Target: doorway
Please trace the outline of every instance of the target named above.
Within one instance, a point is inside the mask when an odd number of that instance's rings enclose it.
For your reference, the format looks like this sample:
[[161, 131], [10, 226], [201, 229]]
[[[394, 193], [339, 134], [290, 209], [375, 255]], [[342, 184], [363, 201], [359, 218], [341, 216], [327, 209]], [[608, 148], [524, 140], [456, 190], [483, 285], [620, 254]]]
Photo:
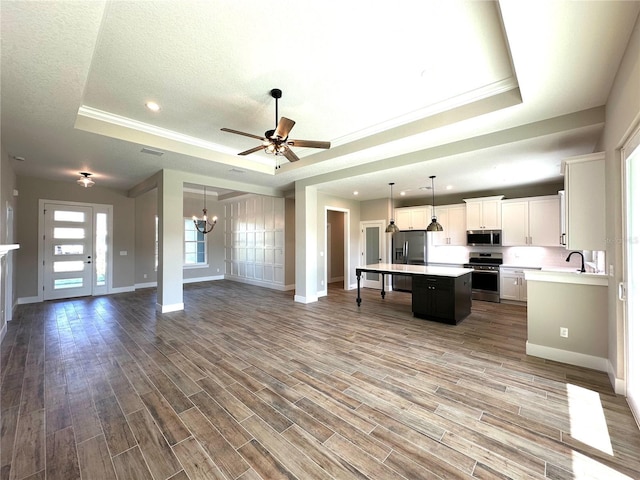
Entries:
[[[384, 234], [385, 224], [384, 220], [366, 221], [360, 223], [360, 256], [359, 260], [361, 265], [370, 265], [384, 262], [386, 257], [385, 252], [386, 247]], [[382, 289], [382, 275], [370, 272], [365, 272], [362, 277], [361, 282], [362, 287], [369, 288]]]
[[621, 285], [620, 300], [624, 300], [624, 310], [626, 329], [625, 355], [626, 363], [626, 393], [628, 402], [639, 426], [640, 424], [640, 272], [640, 191], [637, 187], [640, 181], [640, 128], [635, 133], [623, 149], [624, 190], [623, 194], [625, 216], [623, 251], [624, 259], [623, 285]]
[[328, 284], [341, 282], [344, 290], [349, 290], [349, 211], [345, 209], [341, 209], [333, 207], [325, 207], [325, 223], [326, 227], [325, 244], [324, 252], [326, 252], [324, 270], [324, 278], [321, 282], [321, 287], [324, 287], [320, 294], [328, 294]]
[[39, 276], [42, 286], [42, 300], [47, 300], [105, 294], [111, 290], [112, 257], [111, 252], [112, 224], [112, 206], [40, 200], [41, 221], [39, 223], [39, 236], [41, 244], [39, 251]]

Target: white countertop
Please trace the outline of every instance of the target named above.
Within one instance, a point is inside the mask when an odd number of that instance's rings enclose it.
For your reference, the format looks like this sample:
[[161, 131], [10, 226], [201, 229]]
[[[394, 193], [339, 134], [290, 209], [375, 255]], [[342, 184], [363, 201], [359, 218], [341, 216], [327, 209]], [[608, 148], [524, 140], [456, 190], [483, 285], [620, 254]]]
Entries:
[[472, 269], [466, 268], [449, 267], [425, 265], [389, 264], [391, 263], [379, 263], [356, 267], [357, 268], [383, 271], [385, 273], [407, 273], [439, 276], [452, 277], [458, 277], [473, 271]]
[[525, 270], [524, 274], [527, 281], [537, 281], [557, 283], [574, 284], [601, 286], [608, 286], [608, 275], [601, 273], [581, 273], [573, 269], [547, 269], [543, 268], [542, 270]]

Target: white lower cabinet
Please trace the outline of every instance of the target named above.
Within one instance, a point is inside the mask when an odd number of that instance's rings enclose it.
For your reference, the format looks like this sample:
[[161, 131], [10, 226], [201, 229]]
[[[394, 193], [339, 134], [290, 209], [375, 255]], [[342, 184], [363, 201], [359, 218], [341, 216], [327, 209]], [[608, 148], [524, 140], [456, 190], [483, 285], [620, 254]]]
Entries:
[[504, 300], [509, 300], [525, 302], [527, 301], [527, 284], [524, 273], [524, 271], [528, 269], [516, 268], [500, 268], [500, 298]]

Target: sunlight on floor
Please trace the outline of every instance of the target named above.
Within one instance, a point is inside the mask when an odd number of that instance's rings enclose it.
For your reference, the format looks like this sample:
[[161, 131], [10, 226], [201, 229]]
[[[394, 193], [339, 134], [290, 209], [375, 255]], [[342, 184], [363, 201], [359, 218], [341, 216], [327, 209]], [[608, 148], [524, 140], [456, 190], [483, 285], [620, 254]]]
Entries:
[[570, 433], [573, 438], [583, 443], [610, 455], [613, 455], [613, 449], [611, 443], [603, 408], [598, 393], [585, 388], [574, 385], [567, 384], [567, 392], [570, 421]]

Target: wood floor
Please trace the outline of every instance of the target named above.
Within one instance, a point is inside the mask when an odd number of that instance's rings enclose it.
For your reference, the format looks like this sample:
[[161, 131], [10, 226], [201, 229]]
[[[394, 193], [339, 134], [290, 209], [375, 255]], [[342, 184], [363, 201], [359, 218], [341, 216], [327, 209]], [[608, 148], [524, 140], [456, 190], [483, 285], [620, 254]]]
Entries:
[[156, 315], [154, 288], [127, 294], [20, 306], [1, 347], [1, 479], [159, 479], [353, 479], [508, 478], [601, 479], [640, 478], [640, 435], [624, 398], [614, 395], [605, 374], [525, 356], [526, 310], [520, 306], [474, 302], [471, 316], [455, 327], [411, 317], [409, 293], [389, 292], [383, 301], [377, 291], [365, 290], [361, 308], [356, 307], [355, 294], [332, 286], [327, 297], [308, 305], [294, 303], [291, 294], [225, 281], [185, 285], [185, 311]]

